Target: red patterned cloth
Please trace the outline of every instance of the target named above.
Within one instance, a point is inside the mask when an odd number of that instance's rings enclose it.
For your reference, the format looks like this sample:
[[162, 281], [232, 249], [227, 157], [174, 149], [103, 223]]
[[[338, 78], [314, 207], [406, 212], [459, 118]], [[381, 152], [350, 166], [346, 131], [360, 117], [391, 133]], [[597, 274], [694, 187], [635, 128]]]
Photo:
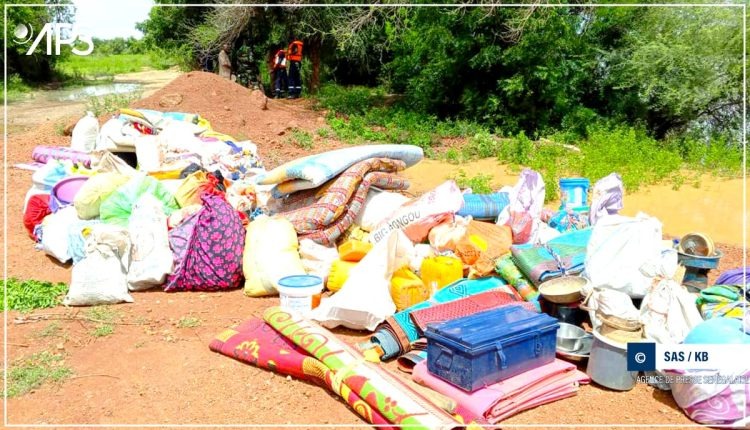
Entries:
[[[258, 318], [252, 318], [235, 327], [229, 328], [218, 334], [208, 345], [211, 350], [248, 364], [310, 382], [330, 389], [333, 379], [333, 372], [317, 359], [309, 356], [307, 352], [279, 333], [264, 321]], [[386, 419], [376, 410], [366, 405], [356, 393], [349, 389], [346, 400], [349, 405], [370, 423], [377, 425], [379, 429], [391, 429]]]

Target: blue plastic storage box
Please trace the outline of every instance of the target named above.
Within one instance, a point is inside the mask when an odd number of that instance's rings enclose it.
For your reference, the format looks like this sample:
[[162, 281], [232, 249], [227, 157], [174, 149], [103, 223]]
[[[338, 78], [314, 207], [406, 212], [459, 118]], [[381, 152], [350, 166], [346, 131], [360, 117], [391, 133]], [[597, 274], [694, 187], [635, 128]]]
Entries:
[[559, 325], [556, 319], [544, 314], [535, 313], [518, 306], [511, 305], [436, 324], [428, 324], [425, 333], [428, 341], [427, 352], [427, 365], [430, 373], [466, 391], [472, 392], [500, 381], [552, 362], [555, 358], [556, 334]]

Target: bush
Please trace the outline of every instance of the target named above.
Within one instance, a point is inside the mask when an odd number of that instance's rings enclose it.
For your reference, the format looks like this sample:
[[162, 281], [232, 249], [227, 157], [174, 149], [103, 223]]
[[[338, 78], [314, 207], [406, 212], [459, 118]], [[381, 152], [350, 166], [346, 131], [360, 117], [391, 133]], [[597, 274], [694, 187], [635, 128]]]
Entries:
[[382, 88], [371, 88], [359, 86], [345, 87], [329, 84], [321, 86], [317, 96], [317, 103], [320, 107], [348, 115], [352, 115], [357, 114], [361, 115], [368, 111], [372, 107], [382, 103], [384, 99], [385, 93]]
[[[68, 288], [67, 284], [61, 283], [53, 283], [44, 281], [30, 280], [21, 280], [14, 278], [7, 278], [7, 295], [8, 309], [26, 312], [36, 309], [45, 308], [49, 308], [57, 306], [61, 301]], [[0, 302], [4, 307], [4, 299]]]

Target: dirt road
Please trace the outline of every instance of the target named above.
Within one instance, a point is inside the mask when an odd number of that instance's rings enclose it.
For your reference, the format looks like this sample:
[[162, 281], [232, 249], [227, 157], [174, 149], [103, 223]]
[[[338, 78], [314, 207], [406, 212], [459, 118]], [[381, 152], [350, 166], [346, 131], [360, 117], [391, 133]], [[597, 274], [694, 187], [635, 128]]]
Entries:
[[[10, 424], [204, 424], [288, 424], [305, 429], [305, 424], [354, 426], [364, 422], [340, 400], [320, 387], [269, 373], [209, 351], [208, 342], [221, 330], [252, 316], [259, 316], [269, 306], [278, 304], [278, 298], [247, 298], [239, 290], [217, 293], [166, 293], [158, 290], [133, 293], [135, 303], [110, 306], [105, 311], [113, 318], [114, 333], [104, 336], [95, 334], [98, 323], [88, 318], [88, 309], [57, 308], [34, 312], [38, 319], [19, 319], [19, 312], [8, 312], [8, 360], [11, 365], [37, 352], [46, 351], [63, 356], [62, 365], [70, 368], [74, 376], [58, 384], [49, 383], [7, 402]], [[159, 101], [176, 93], [181, 101], [173, 110], [201, 113], [217, 130], [255, 141], [268, 168], [310, 152], [288, 140], [289, 129], [296, 128], [312, 132], [326, 124], [322, 112], [311, 111], [302, 100], [266, 101], [259, 95], [200, 72], [181, 76], [150, 97], [133, 106], [159, 109]], [[640, 383], [630, 392], [614, 392], [595, 386], [583, 386], [578, 396], [525, 412], [508, 419], [508, 424], [601, 424], [614, 429], [616, 424], [662, 424], [681, 428], [692, 423], [673, 402], [671, 395]], [[54, 263], [34, 248], [21, 223], [22, 197], [31, 184], [30, 171], [8, 169], [8, 230], [1, 232], [8, 237], [8, 276], [70, 282], [71, 268]], [[12, 134], [8, 147], [8, 165], [29, 161], [33, 147], [41, 142], [52, 145], [69, 145], [69, 139], [55, 134], [53, 122], [48, 121], [29, 133]], [[413, 191], [419, 191], [450, 174], [435, 168], [445, 169], [426, 160], [405, 173], [414, 178]], [[724, 253], [720, 271], [741, 264], [741, 249], [722, 245]], [[366, 340], [367, 333], [339, 329], [335, 332], [349, 344]], [[314, 142], [316, 152], [339, 147], [342, 143], [316, 136]], [[725, 215], [706, 210], [710, 223], [722, 224]], [[431, 180], [420, 168], [434, 172]], [[511, 186], [516, 180], [515, 176], [506, 178]], [[186, 318], [198, 323], [184, 325]], [[711, 279], [715, 278], [719, 271], [711, 271]]]

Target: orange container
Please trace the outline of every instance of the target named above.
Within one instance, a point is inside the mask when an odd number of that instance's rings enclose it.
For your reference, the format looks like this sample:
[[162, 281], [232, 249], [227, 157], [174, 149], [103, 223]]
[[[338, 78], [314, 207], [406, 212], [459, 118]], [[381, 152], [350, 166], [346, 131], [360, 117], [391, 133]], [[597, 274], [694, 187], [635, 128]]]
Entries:
[[398, 311], [405, 309], [413, 305], [428, 300], [431, 294], [430, 289], [426, 287], [422, 280], [407, 267], [404, 267], [394, 272], [391, 281], [390, 293]]
[[373, 245], [370, 243], [352, 239], [350, 239], [343, 243], [338, 249], [340, 259], [344, 261], [358, 262], [372, 249]]
[[421, 266], [420, 273], [421, 278], [424, 283], [431, 291], [439, 289], [459, 279], [463, 278], [463, 264], [461, 260], [455, 257], [443, 256], [436, 256], [424, 259]]

